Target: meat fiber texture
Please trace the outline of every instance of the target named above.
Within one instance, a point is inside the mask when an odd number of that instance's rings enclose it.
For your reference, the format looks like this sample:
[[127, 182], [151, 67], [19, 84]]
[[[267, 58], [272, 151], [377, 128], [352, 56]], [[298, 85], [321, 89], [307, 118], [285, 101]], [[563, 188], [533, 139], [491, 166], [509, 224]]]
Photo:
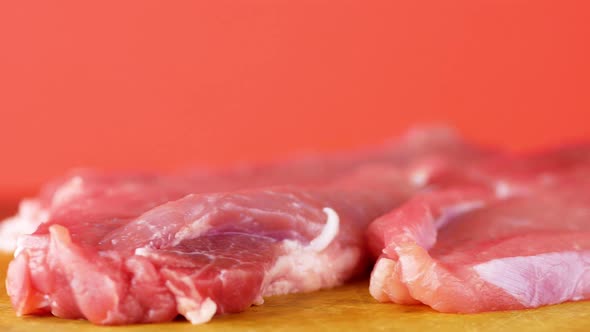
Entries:
[[66, 318], [85, 318], [96, 324], [119, 324], [168, 321], [181, 314], [194, 324], [209, 321], [214, 314], [242, 311], [252, 304], [262, 304], [264, 296], [316, 290], [341, 284], [364, 269], [368, 261], [365, 248], [364, 232], [368, 223], [400, 202], [414, 189], [395, 168], [376, 169], [372, 167], [342, 181], [318, 188], [282, 187], [237, 191], [229, 193], [195, 194], [158, 206], [133, 219], [120, 218], [88, 222], [79, 219], [79, 213], [64, 215], [40, 225], [34, 234], [21, 237], [15, 258], [8, 268], [7, 289], [18, 315], [47, 313]]
[[150, 209], [169, 201], [179, 199], [191, 193], [224, 192], [241, 189], [279, 185], [298, 185], [327, 183], [360, 166], [368, 164], [388, 164], [406, 168], [419, 163], [432, 166], [416, 167], [415, 180], [424, 182], [424, 176], [431, 168], [439, 165], [441, 160], [459, 162], [476, 158], [489, 152], [464, 143], [451, 129], [444, 127], [424, 127], [411, 130], [399, 138], [375, 148], [366, 148], [350, 152], [345, 152], [328, 155], [305, 155], [283, 162], [235, 166], [221, 170], [195, 169], [168, 174], [152, 173], [114, 173], [91, 170], [76, 170], [44, 186], [38, 197], [26, 199], [21, 202], [18, 214], [0, 223], [0, 251], [14, 252], [19, 235], [33, 233], [41, 223], [56, 219], [63, 215], [79, 214], [78, 218], [86, 223], [95, 222], [110, 218], [133, 218]]
[[14, 223], [27, 222], [30, 216], [36, 228], [33, 235], [21, 235], [7, 275], [7, 290], [18, 315], [47, 313], [66, 318], [85, 318], [96, 324], [119, 324], [168, 321], [180, 314], [193, 323], [204, 323], [217, 314], [242, 311], [252, 304], [260, 304], [266, 296], [297, 292], [305, 292], [336, 286], [360, 273], [370, 262], [364, 236], [367, 225], [377, 217], [396, 206], [425, 185], [425, 180], [433, 170], [449, 163], [479, 158], [482, 152], [462, 142], [447, 130], [413, 131], [389, 147], [345, 157], [308, 160], [204, 175], [200, 173], [169, 176], [152, 175], [111, 175], [91, 172], [67, 178], [47, 187], [27, 214], [24, 207]]
[[519, 158], [502, 158], [448, 171], [431, 177], [432, 185], [438, 189], [417, 195], [409, 201], [371, 224], [367, 233], [372, 251], [378, 258], [370, 279], [370, 292], [378, 301], [405, 304], [423, 303], [441, 312], [469, 313], [486, 311], [531, 308], [568, 301], [576, 301], [590, 298], [590, 160], [590, 148], [580, 146], [560, 149]]

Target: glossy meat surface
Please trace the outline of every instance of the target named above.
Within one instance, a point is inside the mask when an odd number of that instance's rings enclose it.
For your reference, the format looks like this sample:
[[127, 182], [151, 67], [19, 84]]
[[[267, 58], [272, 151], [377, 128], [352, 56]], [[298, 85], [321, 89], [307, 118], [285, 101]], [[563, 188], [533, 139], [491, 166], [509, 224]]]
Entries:
[[18, 314], [50, 312], [57, 316], [69, 318], [86, 318], [97, 324], [117, 324], [165, 321], [181, 314], [194, 323], [207, 322], [214, 314], [242, 311], [252, 304], [261, 303], [264, 296], [321, 289], [338, 285], [362, 271], [368, 261], [363, 235], [368, 223], [396, 205], [416, 189], [397, 168], [371, 167], [356, 172], [349, 177], [321, 187], [282, 187], [246, 190], [227, 193], [195, 194], [156, 207], [135, 218], [80, 225], [74, 218], [45, 222], [33, 235], [21, 237], [17, 254], [8, 271], [8, 290]]
[[481, 164], [466, 171], [439, 174], [432, 179], [437, 189], [416, 196], [406, 203], [371, 224], [367, 233], [373, 254], [379, 257], [371, 276], [370, 292], [378, 301], [405, 304], [424, 303], [439, 311], [462, 313], [529, 308], [590, 298], [590, 183], [587, 176], [590, 167], [587, 148], [579, 147], [508, 160], [498, 160]]

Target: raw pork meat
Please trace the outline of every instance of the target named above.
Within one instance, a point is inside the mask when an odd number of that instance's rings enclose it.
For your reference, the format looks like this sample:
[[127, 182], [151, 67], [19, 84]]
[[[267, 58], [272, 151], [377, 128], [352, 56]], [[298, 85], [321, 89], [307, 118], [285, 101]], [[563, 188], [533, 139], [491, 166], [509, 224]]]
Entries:
[[[312, 158], [284, 163], [233, 169], [212, 173], [194, 172], [172, 175], [116, 175], [88, 172], [64, 179], [46, 187], [28, 211], [25, 203], [15, 224], [30, 217], [37, 230], [31, 236], [21, 236], [8, 272], [7, 289], [18, 315], [50, 313], [65, 318], [86, 318], [97, 324], [117, 324], [167, 321], [180, 313], [195, 324], [207, 321], [215, 314], [240, 311], [270, 295], [317, 290], [338, 285], [362, 271], [372, 261], [367, 254], [364, 233], [369, 222], [397, 205], [426, 184], [428, 178], [438, 169], [448, 169], [447, 163], [461, 163], [487, 156], [490, 152], [469, 146], [444, 128], [412, 132], [397, 142], [378, 149], [345, 155]], [[180, 199], [185, 193], [195, 193]]]
[[576, 147], [523, 158], [499, 159], [493, 162], [488, 161], [471, 168], [439, 174], [430, 178], [440, 189], [418, 195], [394, 211], [378, 219], [369, 226], [368, 236], [372, 252], [379, 257], [371, 275], [370, 292], [378, 301], [405, 304], [424, 303], [439, 311], [465, 313], [498, 310], [519, 309], [590, 298], [590, 183], [587, 176], [590, 172], [590, 148]]
[[136, 218], [129, 218], [123, 209], [119, 217], [103, 218], [77, 210], [54, 216], [40, 226], [34, 234], [21, 237], [15, 258], [9, 266], [7, 281], [8, 292], [18, 315], [47, 313], [66, 318], [85, 318], [96, 324], [118, 324], [168, 321], [181, 314], [193, 323], [205, 323], [216, 313], [240, 312], [252, 304], [260, 304], [265, 296], [295, 292], [311, 291], [338, 285], [362, 271], [368, 262], [364, 233], [369, 222], [398, 204], [417, 188], [399, 168], [374, 166], [361, 169], [330, 184], [319, 186], [292, 186], [256, 189], [226, 193], [196, 194], [154, 208]]
[[[16, 241], [19, 235], [32, 233], [40, 223], [65, 215], [74, 215], [81, 213], [77, 219], [85, 219], [87, 223], [111, 217], [119, 217], [133, 218], [153, 207], [192, 193], [218, 192], [275, 185], [302, 184], [319, 184], [330, 181], [362, 165], [372, 163], [384, 163], [407, 167], [419, 160], [431, 165], [441, 164], [441, 160], [459, 162], [476, 158], [487, 153], [464, 142], [450, 129], [443, 127], [415, 128], [397, 140], [377, 148], [323, 156], [308, 156], [284, 162], [259, 165], [245, 165], [218, 171], [194, 170], [169, 174], [153, 174], [107, 173], [88, 170], [78, 170], [46, 185], [37, 198], [22, 201], [17, 215], [0, 223], [0, 251], [12, 252], [16, 247]], [[431, 168], [418, 169], [415, 180], [422, 181]]]

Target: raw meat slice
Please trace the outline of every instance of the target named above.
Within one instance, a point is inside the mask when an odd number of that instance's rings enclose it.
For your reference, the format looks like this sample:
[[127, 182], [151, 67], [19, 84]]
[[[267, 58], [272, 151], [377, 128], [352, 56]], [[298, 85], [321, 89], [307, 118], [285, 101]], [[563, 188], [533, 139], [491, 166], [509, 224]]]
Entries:
[[[529, 308], [569, 301], [590, 299], [590, 183], [587, 178], [587, 158], [570, 158], [555, 152], [544, 156], [502, 166], [487, 174], [480, 170], [478, 179], [486, 179], [495, 181], [458, 181], [465, 187], [443, 184], [446, 188], [419, 195], [392, 212], [379, 218], [369, 226], [368, 236], [372, 252], [379, 257], [371, 275], [370, 292], [378, 301], [404, 304], [423, 303], [439, 311], [464, 313]], [[498, 190], [497, 179], [507, 186], [520, 190]], [[517, 168], [528, 170], [523, 173], [506, 171]]]
[[33, 235], [21, 237], [16, 256], [8, 270], [7, 289], [18, 315], [50, 312], [54, 315], [67, 318], [86, 318], [95, 324], [121, 324], [170, 320], [180, 313], [193, 323], [207, 322], [214, 314], [242, 311], [252, 304], [260, 304], [264, 296], [316, 290], [338, 285], [364, 270], [369, 261], [364, 236], [367, 224], [379, 215], [392, 208], [418, 188], [396, 166], [374, 166], [361, 169], [330, 184], [319, 186], [288, 186], [223, 193], [197, 194], [158, 206], [135, 218], [122, 217], [93, 219], [79, 211], [53, 217], [41, 225]]
[[494, 187], [500, 195], [508, 195], [514, 192], [522, 192], [532, 190], [537, 186], [550, 185], [554, 182], [562, 182], [567, 178], [583, 178], [590, 173], [590, 145], [571, 145], [547, 150], [517, 155], [499, 154], [489, 154], [484, 157], [471, 160], [465, 163], [446, 163], [429, 173], [427, 181], [431, 188], [438, 189], [456, 186], [482, 185]]
[[429, 166], [419, 169], [414, 177], [415, 181], [423, 181], [427, 173], [436, 165], [443, 164], [451, 160], [456, 163], [467, 160], [472, 160], [488, 153], [487, 150], [479, 149], [464, 142], [450, 129], [444, 127], [415, 128], [397, 140], [376, 148], [323, 156], [309, 156], [284, 162], [259, 165], [245, 165], [214, 172], [201, 169], [171, 174], [135, 173], [107, 173], [88, 170], [77, 170], [45, 186], [37, 198], [24, 200], [21, 204], [18, 214], [0, 224], [0, 251], [12, 252], [16, 247], [16, 241], [19, 235], [32, 233], [40, 223], [65, 215], [75, 215], [78, 220], [81, 212], [87, 223], [111, 217], [119, 217], [133, 218], [153, 207], [189, 194], [233, 190], [268, 186], [272, 185], [305, 184], [328, 182], [362, 165], [372, 163], [384, 163], [407, 167], [419, 161]]
[[44, 187], [38, 198], [23, 200], [20, 205], [18, 214], [0, 224], [0, 249], [6, 251], [13, 251], [16, 246], [16, 240], [19, 235], [32, 233], [40, 224], [54, 218], [58, 218], [63, 215], [82, 213], [90, 217], [99, 219], [110, 215], [134, 217], [143, 212], [167, 201], [180, 198], [199, 187], [202, 181], [195, 181], [191, 178], [154, 175], [146, 174], [104, 174], [97, 172], [81, 170], [73, 172], [62, 179], [53, 182]]

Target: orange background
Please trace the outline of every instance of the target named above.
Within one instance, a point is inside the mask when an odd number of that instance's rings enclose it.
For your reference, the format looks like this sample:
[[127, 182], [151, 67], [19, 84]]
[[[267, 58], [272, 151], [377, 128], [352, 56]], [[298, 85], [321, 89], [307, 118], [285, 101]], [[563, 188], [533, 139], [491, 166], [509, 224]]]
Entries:
[[225, 163], [237, 160], [273, 158], [297, 150], [330, 150], [380, 141], [418, 122], [448, 122], [474, 140], [522, 148], [590, 137], [590, 1], [500, 0], [421, 1], [229, 0], [203, 1], [141, 1], [1, 1], [0, 8], [0, 197], [33, 192], [40, 183], [74, 166], [163, 169], [194, 163]]

